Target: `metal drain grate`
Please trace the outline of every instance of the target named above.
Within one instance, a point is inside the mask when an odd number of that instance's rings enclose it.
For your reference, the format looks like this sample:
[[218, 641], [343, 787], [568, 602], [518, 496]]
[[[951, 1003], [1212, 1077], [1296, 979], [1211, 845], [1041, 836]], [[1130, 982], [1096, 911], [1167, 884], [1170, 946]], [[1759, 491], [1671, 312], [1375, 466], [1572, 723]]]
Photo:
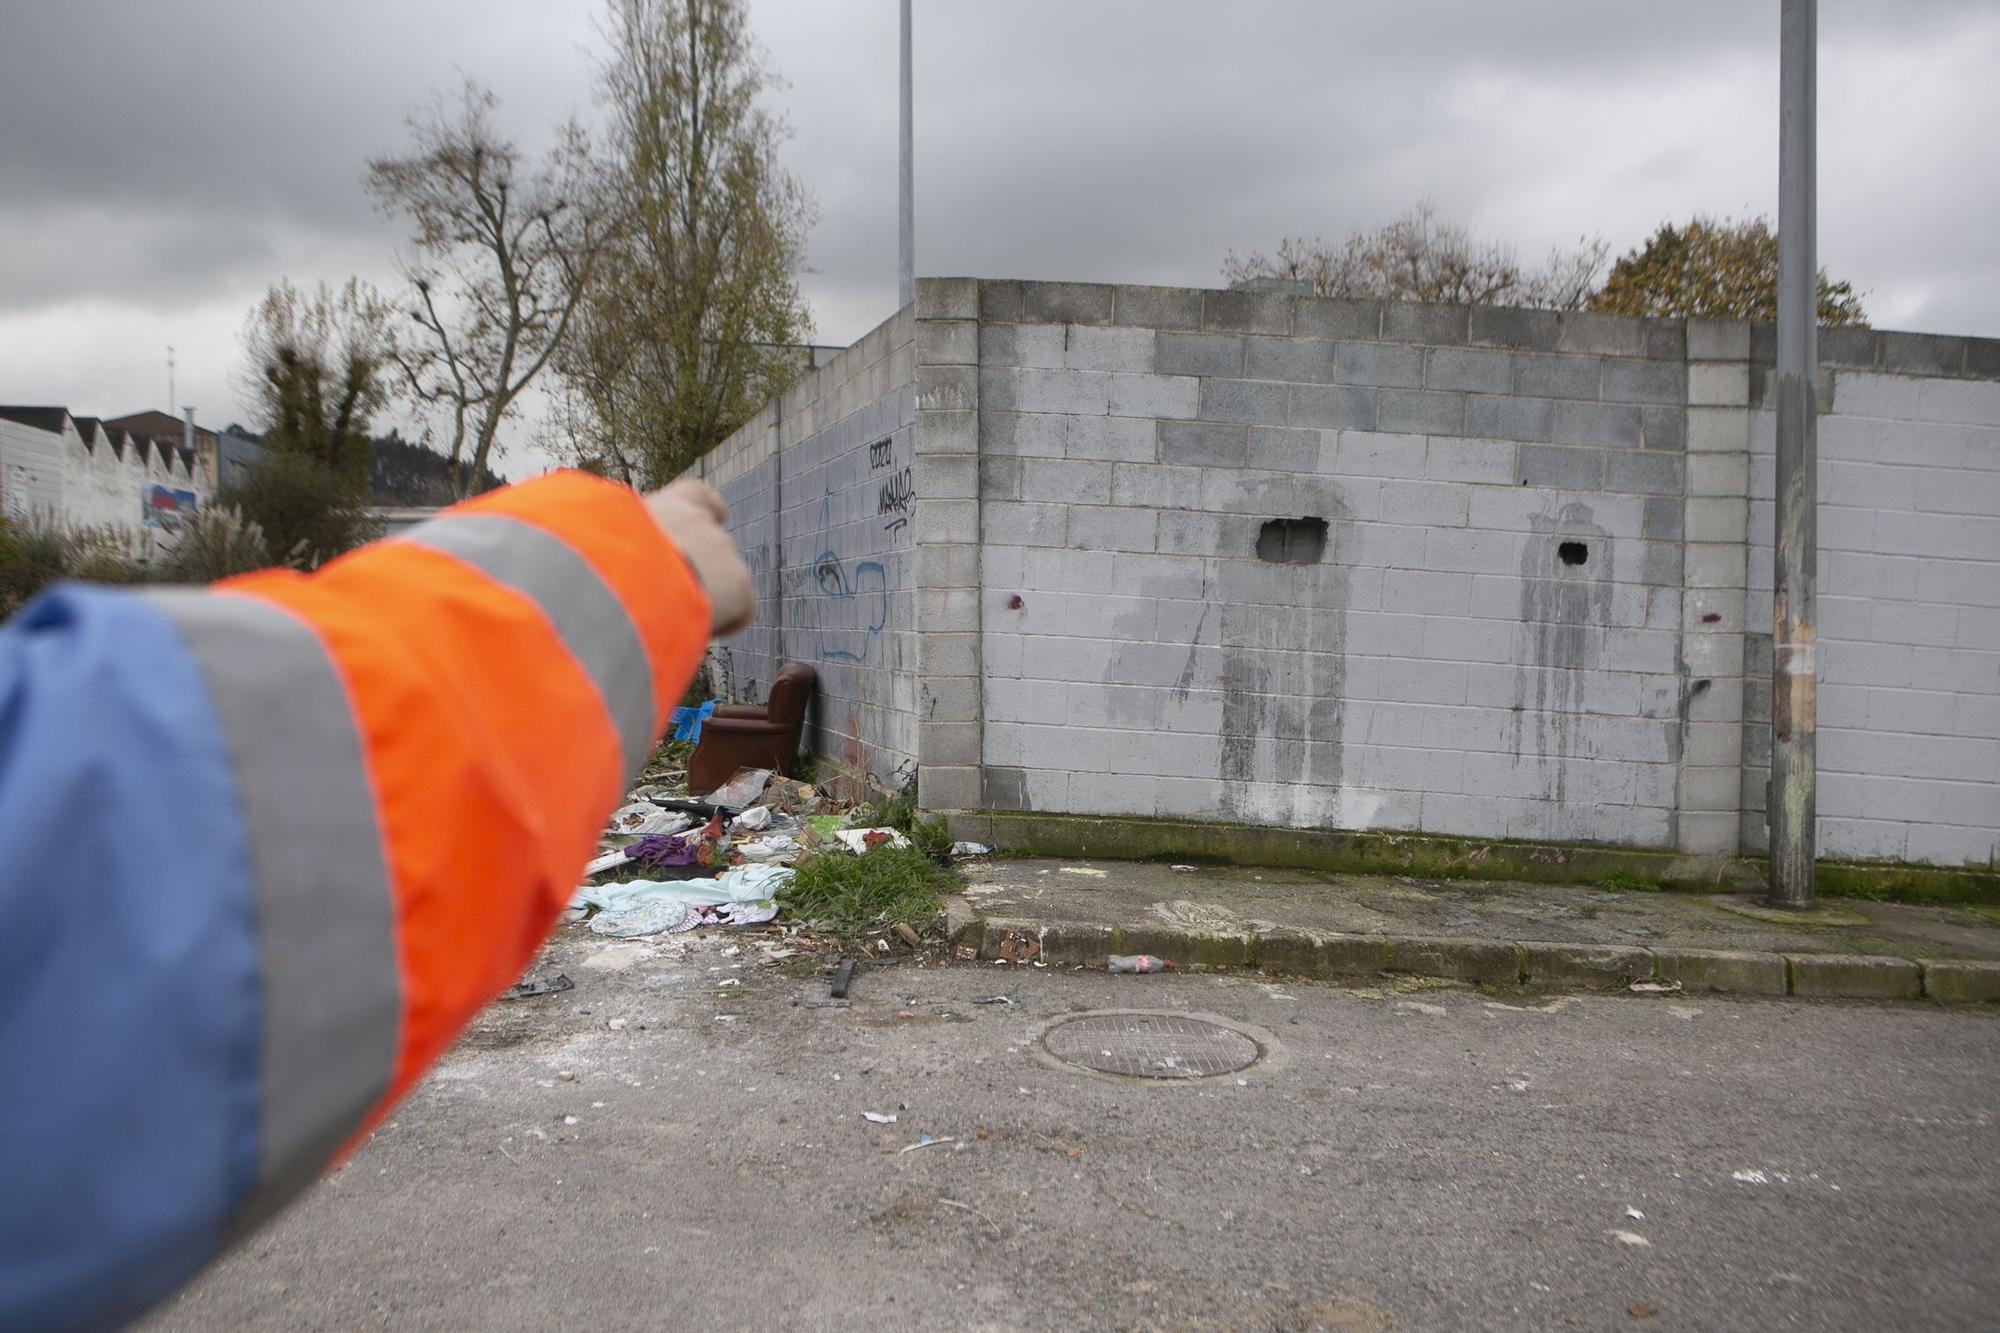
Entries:
[[1099, 1072], [1134, 1077], [1169, 1079], [1201, 1078], [1236, 1072], [1256, 1062], [1262, 1052], [1257, 1042], [1242, 1033], [1209, 1021], [1175, 1015], [1135, 1014], [1097, 1014], [1081, 1016], [1051, 1028], [1042, 1039], [1047, 1050], [1061, 1061]]

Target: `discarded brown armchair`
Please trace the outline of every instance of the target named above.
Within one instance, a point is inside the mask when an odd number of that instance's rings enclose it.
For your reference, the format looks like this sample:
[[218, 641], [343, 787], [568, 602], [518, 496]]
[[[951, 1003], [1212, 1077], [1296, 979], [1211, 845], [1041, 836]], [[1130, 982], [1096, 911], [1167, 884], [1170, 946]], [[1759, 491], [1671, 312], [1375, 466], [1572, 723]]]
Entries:
[[807, 709], [816, 684], [816, 672], [808, 665], [794, 662], [785, 664], [775, 676], [765, 705], [718, 705], [701, 730], [700, 737], [689, 764], [689, 792], [702, 797], [726, 783], [740, 768], [768, 768], [783, 776], [791, 776], [798, 753]]

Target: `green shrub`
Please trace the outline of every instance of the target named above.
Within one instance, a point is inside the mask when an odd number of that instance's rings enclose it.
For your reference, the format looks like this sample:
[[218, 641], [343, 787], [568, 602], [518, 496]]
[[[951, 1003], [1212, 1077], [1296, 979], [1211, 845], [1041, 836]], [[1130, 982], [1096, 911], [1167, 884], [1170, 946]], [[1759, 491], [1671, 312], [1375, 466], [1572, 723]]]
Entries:
[[270, 567], [274, 564], [263, 529], [234, 506], [209, 506], [200, 509], [184, 526], [177, 544], [161, 566], [162, 577], [172, 582], [204, 584]]
[[366, 490], [312, 458], [298, 453], [274, 452], [243, 480], [217, 497], [219, 506], [236, 509], [264, 533], [268, 564], [289, 564], [310, 570], [380, 535], [380, 526], [368, 506]]

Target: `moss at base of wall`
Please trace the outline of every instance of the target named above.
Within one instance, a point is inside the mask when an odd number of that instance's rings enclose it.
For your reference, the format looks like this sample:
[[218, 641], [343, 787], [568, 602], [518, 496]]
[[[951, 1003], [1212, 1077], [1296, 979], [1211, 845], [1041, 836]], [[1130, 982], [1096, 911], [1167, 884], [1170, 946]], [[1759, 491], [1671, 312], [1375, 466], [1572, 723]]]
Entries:
[[[1001, 851], [1024, 855], [1226, 864], [1443, 879], [1475, 878], [1554, 883], [1589, 883], [1630, 890], [1738, 893], [1766, 888], [1766, 863], [1760, 858], [1702, 857], [1614, 846], [1496, 841], [1377, 831], [1306, 830], [1160, 819], [1007, 812], [972, 812], [951, 815], [952, 836], [994, 843]], [[2000, 904], [2000, 873], [1898, 864], [1821, 861], [1815, 879], [1821, 894], [1909, 902]]]

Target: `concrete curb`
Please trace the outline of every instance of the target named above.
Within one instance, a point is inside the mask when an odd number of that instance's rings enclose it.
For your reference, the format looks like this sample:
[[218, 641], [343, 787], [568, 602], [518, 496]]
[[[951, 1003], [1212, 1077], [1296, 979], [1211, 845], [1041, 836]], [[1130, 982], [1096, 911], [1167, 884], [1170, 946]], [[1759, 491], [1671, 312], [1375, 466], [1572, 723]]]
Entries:
[[1180, 970], [1254, 969], [1273, 974], [1322, 979], [1407, 975], [1553, 991], [1621, 990], [1638, 981], [1681, 982], [1684, 992], [1813, 998], [1929, 1000], [1945, 1003], [2000, 1002], [2000, 962], [1695, 949], [1582, 943], [1346, 934], [1320, 930], [1284, 928], [1251, 933], [1200, 933], [1152, 923], [1131, 926], [1039, 922], [1016, 918], [982, 917], [958, 899], [947, 906], [947, 927], [953, 944], [984, 960], [1021, 956], [1030, 940], [1040, 961], [1070, 966], [1117, 953], [1148, 953], [1172, 959]]

